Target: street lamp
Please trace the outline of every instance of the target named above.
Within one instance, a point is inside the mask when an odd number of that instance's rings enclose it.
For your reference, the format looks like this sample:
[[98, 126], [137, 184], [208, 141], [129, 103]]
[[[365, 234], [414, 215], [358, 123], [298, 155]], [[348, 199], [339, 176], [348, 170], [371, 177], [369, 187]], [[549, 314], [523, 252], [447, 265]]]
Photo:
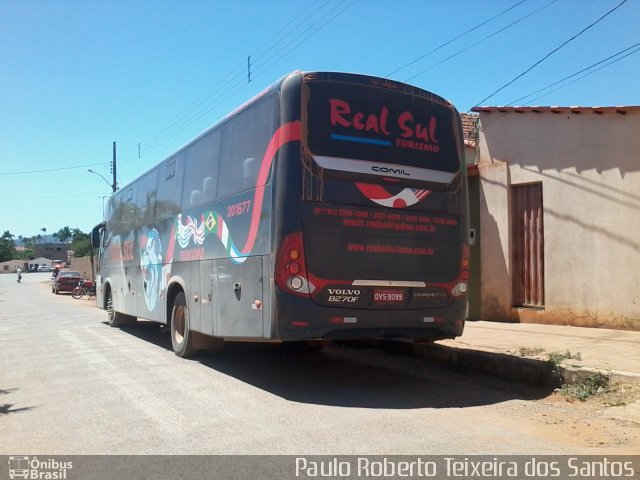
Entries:
[[98, 175], [101, 178], [112, 188], [112, 192], [115, 193], [117, 188], [115, 181], [115, 179], [114, 178], [114, 183], [112, 184], [101, 174], [92, 170], [93, 169], [88, 169], [88, 172]]

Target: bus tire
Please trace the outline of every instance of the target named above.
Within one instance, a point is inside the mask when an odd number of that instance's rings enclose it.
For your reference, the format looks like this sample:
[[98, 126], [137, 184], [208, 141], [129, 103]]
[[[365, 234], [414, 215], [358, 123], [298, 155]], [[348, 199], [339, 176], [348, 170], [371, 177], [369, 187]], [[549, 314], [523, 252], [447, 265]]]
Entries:
[[108, 316], [108, 322], [110, 327], [120, 327], [132, 324], [137, 322], [137, 318], [129, 315], [114, 311], [113, 306], [113, 299], [110, 291], [108, 291], [106, 301], [106, 308]]
[[193, 356], [199, 352], [194, 346], [193, 333], [190, 329], [189, 312], [184, 292], [179, 292], [176, 296], [173, 305], [171, 316], [171, 338], [173, 350], [176, 355], [182, 358], [187, 358]]

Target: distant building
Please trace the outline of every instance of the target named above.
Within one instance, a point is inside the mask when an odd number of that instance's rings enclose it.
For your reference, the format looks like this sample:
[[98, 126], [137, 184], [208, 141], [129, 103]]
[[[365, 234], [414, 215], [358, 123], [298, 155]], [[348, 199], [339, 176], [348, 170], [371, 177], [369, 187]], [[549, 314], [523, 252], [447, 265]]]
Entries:
[[61, 243], [39, 243], [33, 245], [34, 253], [34, 257], [42, 257], [50, 260], [59, 259], [67, 259], [67, 255], [68, 245], [65, 243]]
[[53, 268], [53, 261], [50, 259], [42, 257], [39, 257], [28, 261], [28, 267], [29, 271], [35, 271], [37, 270], [39, 266], [46, 266], [50, 268]]
[[25, 262], [21, 260], [8, 260], [10, 261], [0, 262], [0, 274], [4, 274], [15, 273], [18, 267], [25, 271], [26, 267]]

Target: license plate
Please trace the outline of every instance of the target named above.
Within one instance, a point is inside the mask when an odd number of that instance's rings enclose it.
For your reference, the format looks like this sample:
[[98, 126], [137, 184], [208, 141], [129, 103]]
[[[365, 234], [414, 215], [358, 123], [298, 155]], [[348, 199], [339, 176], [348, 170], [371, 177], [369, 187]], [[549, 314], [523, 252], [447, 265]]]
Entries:
[[405, 304], [405, 291], [401, 289], [373, 289], [373, 304]]

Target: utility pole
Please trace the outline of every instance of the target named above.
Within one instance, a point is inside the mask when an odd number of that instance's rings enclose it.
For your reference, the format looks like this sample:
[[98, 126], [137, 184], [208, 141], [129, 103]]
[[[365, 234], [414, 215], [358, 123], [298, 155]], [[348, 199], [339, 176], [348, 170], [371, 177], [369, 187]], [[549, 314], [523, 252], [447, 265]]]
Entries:
[[116, 160], [116, 143], [114, 140], [113, 145], [113, 152], [112, 171], [113, 175], [112, 192], [115, 193], [117, 189], [117, 182], [116, 178], [117, 173]]

